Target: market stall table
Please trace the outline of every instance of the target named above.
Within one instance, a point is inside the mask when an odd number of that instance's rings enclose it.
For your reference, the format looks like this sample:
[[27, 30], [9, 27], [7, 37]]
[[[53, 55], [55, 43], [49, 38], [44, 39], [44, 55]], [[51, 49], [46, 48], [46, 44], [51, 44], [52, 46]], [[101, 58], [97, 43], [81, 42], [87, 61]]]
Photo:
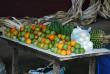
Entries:
[[31, 45], [18, 41], [17, 39], [12, 39], [7, 37], [3, 35], [1, 35], [0, 38], [1, 38], [8, 41], [9, 45], [11, 45], [13, 47], [14, 53], [13, 51], [12, 64], [12, 74], [18, 74], [18, 51], [19, 47], [22, 47], [22, 50], [26, 51], [24, 52], [29, 52], [34, 54], [41, 58], [45, 59], [45, 60], [53, 62], [53, 74], [60, 74], [60, 62], [62, 61], [74, 59], [79, 58], [84, 58], [89, 57], [90, 61], [89, 62], [89, 74], [95, 74], [96, 57], [101, 55], [110, 54], [110, 50], [102, 48], [100, 49], [95, 49], [92, 51], [88, 51], [83, 54], [75, 54], [73, 53], [69, 56], [65, 55], [67, 56], [62, 56], [54, 53], [49, 50], [45, 50], [35, 46], [33, 44], [29, 44]]

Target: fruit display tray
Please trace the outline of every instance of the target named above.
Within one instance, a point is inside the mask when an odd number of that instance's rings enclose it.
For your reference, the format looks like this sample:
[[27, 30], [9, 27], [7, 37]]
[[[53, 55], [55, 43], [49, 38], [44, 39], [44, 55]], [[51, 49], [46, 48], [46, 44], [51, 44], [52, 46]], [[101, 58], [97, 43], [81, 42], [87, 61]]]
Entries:
[[[57, 59], [61, 61], [72, 59], [79, 58], [87, 57], [96, 56], [107, 54], [107, 53], [110, 54], [110, 50], [103, 48], [98, 49], [94, 49], [91, 51], [87, 51], [83, 54], [77, 54], [73, 53], [70, 55], [63, 56], [61, 55], [56, 54], [52, 52], [48, 49], [49, 50], [45, 50], [33, 45], [34, 44], [27, 44], [23, 42], [19, 41], [16, 39], [9, 38], [3, 35], [0, 36], [0, 37], [4, 39], [6, 39], [14, 42], [21, 45], [31, 48], [34, 50], [36, 50], [44, 53], [50, 55], [54, 57], [55, 57], [59, 58]], [[26, 50], [28, 49], [23, 49]]]

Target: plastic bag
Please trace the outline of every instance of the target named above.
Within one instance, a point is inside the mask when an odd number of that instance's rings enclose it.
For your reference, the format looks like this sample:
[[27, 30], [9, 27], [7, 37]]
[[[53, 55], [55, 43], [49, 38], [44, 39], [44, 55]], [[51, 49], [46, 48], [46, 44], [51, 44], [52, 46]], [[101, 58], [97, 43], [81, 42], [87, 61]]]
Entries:
[[90, 36], [89, 32], [91, 31], [91, 27], [90, 26], [88, 30], [85, 30], [81, 29], [78, 25], [77, 28], [73, 29], [72, 33], [71, 34], [71, 40], [75, 40], [77, 43], [81, 44], [81, 48], [82, 46], [86, 51], [94, 49], [93, 48], [93, 42], [90, 41]]

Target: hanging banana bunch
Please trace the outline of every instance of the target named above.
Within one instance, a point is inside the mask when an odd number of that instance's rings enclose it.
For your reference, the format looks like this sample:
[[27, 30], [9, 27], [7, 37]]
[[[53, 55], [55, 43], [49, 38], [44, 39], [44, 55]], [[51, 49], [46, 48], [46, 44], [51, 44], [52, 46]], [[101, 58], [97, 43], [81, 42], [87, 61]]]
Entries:
[[103, 3], [102, 5], [101, 3], [101, 9], [99, 13], [100, 16], [106, 19], [109, 19], [110, 17], [110, 0], [104, 0]]

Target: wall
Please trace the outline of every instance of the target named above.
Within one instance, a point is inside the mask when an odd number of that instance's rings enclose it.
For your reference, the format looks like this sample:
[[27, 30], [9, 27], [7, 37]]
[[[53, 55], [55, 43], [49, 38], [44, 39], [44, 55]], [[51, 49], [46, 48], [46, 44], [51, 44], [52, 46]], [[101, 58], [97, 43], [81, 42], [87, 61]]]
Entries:
[[[61, 10], [65, 11], [69, 11], [68, 10], [71, 6], [71, 0], [1, 0], [0, 5], [0, 16], [9, 16], [22, 17], [26, 16], [35, 17], [43, 17], [41, 16], [52, 14], [57, 12], [58, 11], [63, 11]], [[88, 3], [88, 0], [86, 0], [86, 1], [83, 5], [84, 8], [87, 7]]]

